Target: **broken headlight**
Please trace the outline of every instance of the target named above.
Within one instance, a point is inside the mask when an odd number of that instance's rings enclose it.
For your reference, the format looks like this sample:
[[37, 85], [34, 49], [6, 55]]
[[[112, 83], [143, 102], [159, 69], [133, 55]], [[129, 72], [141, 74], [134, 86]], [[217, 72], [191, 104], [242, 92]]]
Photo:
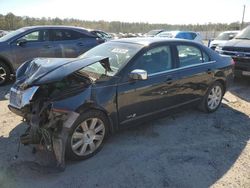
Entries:
[[39, 87], [38, 86], [34, 86], [24, 90], [19, 90], [12, 87], [10, 91], [10, 105], [15, 107], [19, 109], [20, 109], [29, 104]]

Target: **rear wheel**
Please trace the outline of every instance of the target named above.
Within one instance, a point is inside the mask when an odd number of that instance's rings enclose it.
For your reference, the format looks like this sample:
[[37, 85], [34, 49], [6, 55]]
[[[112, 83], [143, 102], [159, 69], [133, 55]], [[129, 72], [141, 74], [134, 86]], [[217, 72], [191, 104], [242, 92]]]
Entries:
[[0, 85], [2, 85], [6, 83], [10, 80], [10, 71], [9, 67], [5, 64], [6, 63], [0, 62]]
[[66, 156], [68, 159], [77, 160], [81, 160], [86, 159], [96, 154], [101, 148], [103, 144], [104, 139], [107, 137], [108, 133], [108, 126], [109, 122], [105, 114], [99, 111], [91, 111], [81, 114], [79, 117], [72, 127], [67, 141], [66, 150]]
[[221, 83], [216, 81], [208, 90], [202, 101], [200, 105], [200, 109], [203, 111], [211, 113], [217, 110], [221, 104], [222, 99], [225, 91], [223, 90], [225, 90], [222, 84]]

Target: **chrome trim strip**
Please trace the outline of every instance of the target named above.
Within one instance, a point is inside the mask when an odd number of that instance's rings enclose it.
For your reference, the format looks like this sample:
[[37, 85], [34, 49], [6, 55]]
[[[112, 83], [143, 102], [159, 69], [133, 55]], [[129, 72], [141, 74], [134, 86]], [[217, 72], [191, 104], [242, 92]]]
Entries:
[[202, 63], [191, 65], [186, 66], [182, 67], [169, 70], [165, 71], [158, 72], [156, 73], [148, 74], [148, 78], [149, 77], [162, 74], [170, 72], [174, 72], [175, 71], [184, 69], [189, 68], [200, 66], [206, 64], [211, 64], [217, 62], [215, 61], [210, 61], [208, 62]]

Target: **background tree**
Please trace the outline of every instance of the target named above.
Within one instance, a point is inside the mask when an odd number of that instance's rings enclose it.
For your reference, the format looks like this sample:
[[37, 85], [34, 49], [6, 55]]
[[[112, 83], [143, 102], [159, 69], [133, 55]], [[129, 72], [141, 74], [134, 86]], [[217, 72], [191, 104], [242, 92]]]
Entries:
[[[14, 30], [25, 26], [42, 25], [64, 25], [77, 26], [86, 28], [97, 29], [103, 30], [107, 32], [120, 33], [118, 32], [127, 33], [145, 33], [151, 30], [156, 29], [176, 30], [180, 30], [199, 31], [199, 32], [206, 31], [213, 31], [238, 30], [240, 27], [240, 23], [236, 22], [228, 24], [224, 23], [219, 23], [213, 24], [215, 23], [199, 24], [188, 24], [184, 25], [180, 24], [179, 25], [161, 24], [137, 23], [128, 23], [115, 21], [109, 22], [101, 20], [102, 21], [89, 21], [70, 18], [65, 19], [45, 17], [39, 18], [35, 18], [26, 16], [20, 17], [21, 16], [16, 16], [12, 13], [9, 13], [5, 15], [0, 14], [0, 29], [5, 30]], [[245, 26], [249, 24], [250, 23], [245, 23]]]

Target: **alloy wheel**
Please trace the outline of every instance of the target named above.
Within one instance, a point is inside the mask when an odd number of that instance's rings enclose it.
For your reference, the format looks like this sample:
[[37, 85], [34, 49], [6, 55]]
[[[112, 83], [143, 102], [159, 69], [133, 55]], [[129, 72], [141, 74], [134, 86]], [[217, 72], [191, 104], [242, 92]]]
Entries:
[[0, 66], [0, 84], [4, 83], [6, 80], [6, 78], [7, 74], [5, 69], [3, 69], [5, 68]]
[[216, 85], [211, 89], [211, 90], [208, 96], [207, 102], [208, 106], [209, 109], [212, 110], [216, 109], [220, 104], [222, 97], [222, 88], [220, 86]]
[[76, 154], [80, 156], [85, 156], [90, 154], [97, 150], [98, 148], [101, 144], [104, 138], [105, 134], [105, 127], [103, 121], [98, 118], [89, 118], [78, 125], [76, 129], [74, 131], [71, 138], [71, 145], [72, 151]]

